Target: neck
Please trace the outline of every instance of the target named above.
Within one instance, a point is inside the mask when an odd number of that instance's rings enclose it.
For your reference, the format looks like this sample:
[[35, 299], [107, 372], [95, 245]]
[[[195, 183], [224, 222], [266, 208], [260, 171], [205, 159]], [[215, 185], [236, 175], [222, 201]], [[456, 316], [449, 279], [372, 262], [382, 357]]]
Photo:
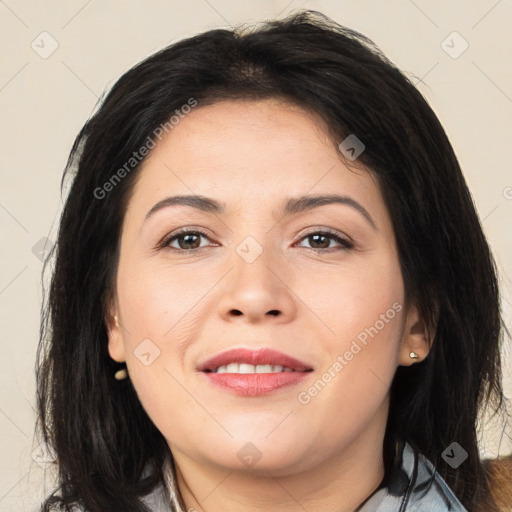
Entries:
[[186, 506], [187, 511], [208, 512], [222, 510], [226, 512], [259, 512], [271, 510], [275, 512], [295, 512], [307, 510], [321, 510], [327, 512], [353, 512], [369, 496], [378, 488], [384, 476], [383, 444], [387, 410], [380, 420], [373, 423], [350, 443], [339, 449], [333, 448], [332, 455], [327, 459], [296, 473], [290, 470], [286, 475], [274, 476], [271, 471], [240, 471], [197, 462], [173, 450], [176, 462], [176, 472], [179, 490]]

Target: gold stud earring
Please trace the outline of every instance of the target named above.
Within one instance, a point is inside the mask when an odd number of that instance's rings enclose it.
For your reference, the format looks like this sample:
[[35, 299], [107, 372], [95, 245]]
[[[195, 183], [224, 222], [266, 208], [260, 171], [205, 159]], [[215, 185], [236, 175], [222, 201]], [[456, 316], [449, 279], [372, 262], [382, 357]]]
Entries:
[[114, 315], [115, 323], [117, 327], [119, 327], [119, 323], [118, 320], [117, 315]]
[[115, 379], [119, 381], [127, 378], [127, 373], [126, 369], [123, 369], [116, 371], [114, 375]]
[[420, 356], [416, 353], [412, 351], [411, 353], [410, 351], [409, 357], [412, 359], [418, 359], [419, 357]]

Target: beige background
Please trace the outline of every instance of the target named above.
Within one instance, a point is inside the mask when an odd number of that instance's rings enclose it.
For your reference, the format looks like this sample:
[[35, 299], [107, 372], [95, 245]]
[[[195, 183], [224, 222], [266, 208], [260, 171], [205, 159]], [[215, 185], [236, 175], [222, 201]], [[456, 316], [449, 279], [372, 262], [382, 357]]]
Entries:
[[[510, 152], [512, 109], [512, 39], [512, 0], [407, 0], [379, 1], [265, 0], [253, 1], [213, 0], [167, 1], [59, 0], [41, 2], [0, 0], [0, 43], [2, 50], [0, 73], [0, 229], [2, 245], [0, 275], [0, 312], [2, 325], [0, 368], [0, 508], [1, 512], [36, 510], [42, 492], [43, 468], [33, 440], [35, 391], [33, 374], [41, 298], [41, 262], [36, 253], [44, 236], [53, 241], [62, 203], [59, 190], [60, 179], [73, 138], [96, 106], [99, 97], [123, 72], [149, 54], [178, 39], [211, 28], [281, 16], [301, 7], [320, 10], [339, 22], [370, 36], [397, 65], [413, 77], [441, 120], [458, 155], [499, 267], [507, 325], [511, 328], [512, 250], [510, 223], [512, 208], [512, 156]], [[512, 449], [512, 431], [494, 423], [487, 430], [482, 443], [482, 455], [506, 453]], [[511, 345], [504, 348], [506, 360], [505, 384], [508, 396], [512, 396]], [[59, 45], [51, 55], [52, 45]]]

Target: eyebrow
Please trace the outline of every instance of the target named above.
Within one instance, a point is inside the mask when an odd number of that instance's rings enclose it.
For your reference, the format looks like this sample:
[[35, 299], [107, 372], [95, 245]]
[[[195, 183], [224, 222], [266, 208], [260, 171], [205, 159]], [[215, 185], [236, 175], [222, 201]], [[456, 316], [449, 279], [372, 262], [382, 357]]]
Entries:
[[[363, 215], [373, 228], [377, 229], [375, 222], [367, 210], [359, 203], [350, 197], [333, 194], [328, 195], [311, 195], [292, 198], [288, 198], [283, 209], [283, 217], [300, 213], [328, 204], [341, 204], [349, 206], [353, 208]], [[165, 198], [157, 203], [146, 214], [145, 221], [158, 211], [164, 208], [176, 205], [187, 206], [203, 211], [207, 213], [220, 214], [225, 213], [225, 203], [221, 203], [214, 199], [199, 195], [178, 195]]]

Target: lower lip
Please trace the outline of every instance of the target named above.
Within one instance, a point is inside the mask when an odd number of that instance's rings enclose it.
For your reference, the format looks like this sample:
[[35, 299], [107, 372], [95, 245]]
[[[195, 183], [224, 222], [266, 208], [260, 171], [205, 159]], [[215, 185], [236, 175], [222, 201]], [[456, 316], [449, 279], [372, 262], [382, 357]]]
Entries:
[[206, 378], [213, 384], [229, 392], [242, 396], [260, 396], [267, 395], [281, 389], [298, 383], [304, 380], [312, 372], [295, 371], [297, 372], [281, 372], [257, 374], [239, 374], [203, 372]]

